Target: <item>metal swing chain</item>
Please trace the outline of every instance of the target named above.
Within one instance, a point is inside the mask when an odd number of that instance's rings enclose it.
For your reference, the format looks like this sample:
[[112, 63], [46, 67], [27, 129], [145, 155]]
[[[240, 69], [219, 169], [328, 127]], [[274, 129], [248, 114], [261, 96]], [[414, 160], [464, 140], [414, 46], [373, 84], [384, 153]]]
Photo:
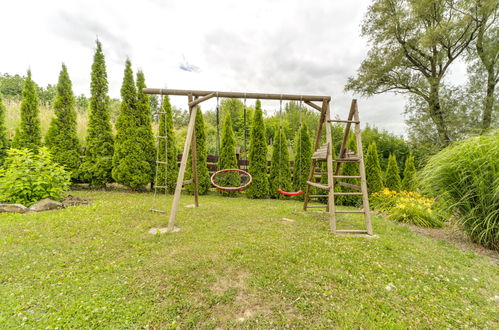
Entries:
[[[217, 91], [217, 95], [216, 114], [216, 151], [217, 157], [219, 156], [220, 146], [220, 132], [219, 125], [220, 121], [219, 106], [219, 100], [218, 93]], [[217, 160], [217, 165], [218, 163], [218, 158]]]
[[279, 136], [278, 140], [279, 144], [279, 153], [278, 157], [279, 161], [279, 167], [277, 168], [278, 172], [279, 189], [283, 188], [282, 187], [281, 173], [282, 159], [282, 133], [282, 94], [280, 99], [279, 118], [280, 120], [279, 125]]
[[[244, 156], [244, 160], [247, 160], [247, 117], [246, 98], [246, 92], [245, 94], [243, 112], [244, 121], [243, 136], [243, 140]], [[247, 165], [245, 168], [247, 169]]]

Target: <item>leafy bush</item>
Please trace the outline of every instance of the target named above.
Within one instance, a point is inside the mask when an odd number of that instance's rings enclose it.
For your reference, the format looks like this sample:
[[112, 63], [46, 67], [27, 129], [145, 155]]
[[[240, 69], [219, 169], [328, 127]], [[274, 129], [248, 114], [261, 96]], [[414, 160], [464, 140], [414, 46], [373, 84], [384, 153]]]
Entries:
[[443, 222], [443, 218], [435, 206], [435, 202], [433, 199], [427, 198], [417, 192], [412, 192], [404, 191], [400, 192], [392, 191], [387, 188], [383, 190], [375, 193], [371, 195], [371, 205], [374, 209], [387, 212], [389, 219], [399, 222], [407, 223], [411, 223], [421, 227], [428, 227], [433, 228], [438, 227], [442, 227]]
[[464, 228], [473, 240], [485, 246], [498, 249], [499, 243], [499, 130], [489, 134], [470, 138], [457, 143], [443, 150], [431, 158], [421, 174], [421, 183], [426, 192], [439, 197], [445, 205], [457, 215], [462, 223]]
[[47, 148], [44, 147], [39, 149], [38, 155], [27, 149], [9, 149], [5, 169], [0, 169], [0, 201], [15, 203], [19, 203], [28, 206], [44, 198], [60, 199], [63, 193], [69, 188], [70, 182], [70, 174], [65, 171], [63, 167], [53, 162]]

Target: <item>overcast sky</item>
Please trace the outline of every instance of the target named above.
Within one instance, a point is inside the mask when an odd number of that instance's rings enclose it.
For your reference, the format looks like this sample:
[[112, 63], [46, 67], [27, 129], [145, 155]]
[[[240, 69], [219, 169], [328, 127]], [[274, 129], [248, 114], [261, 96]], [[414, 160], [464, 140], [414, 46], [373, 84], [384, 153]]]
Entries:
[[[165, 87], [179, 89], [196, 89], [257, 92], [331, 95], [333, 115], [346, 116], [352, 95], [343, 91], [348, 76], [352, 76], [367, 53], [368, 45], [359, 35], [360, 24], [370, 2], [366, 0], [255, 0], [249, 1], [219, 0], [204, 1], [174, 0], [113, 1], [107, 0], [63, 0], [29, 1], [18, 0], [2, 2], [2, 49], [0, 53], [0, 73], [23, 74], [31, 67], [34, 81], [43, 86], [56, 83], [61, 63], [66, 63], [72, 80], [75, 94], [89, 94], [91, 64], [97, 37], [102, 41], [107, 65], [111, 97], [119, 97], [125, 58], [130, 57], [135, 70], [144, 70], [148, 87]], [[360, 120], [402, 135], [405, 130], [403, 119], [404, 98], [399, 95], [387, 94], [359, 100]], [[174, 97], [171, 102], [185, 108], [186, 97]], [[277, 102], [264, 102], [264, 108], [271, 110], [278, 106]], [[208, 109], [215, 106], [213, 101], [202, 105]]]

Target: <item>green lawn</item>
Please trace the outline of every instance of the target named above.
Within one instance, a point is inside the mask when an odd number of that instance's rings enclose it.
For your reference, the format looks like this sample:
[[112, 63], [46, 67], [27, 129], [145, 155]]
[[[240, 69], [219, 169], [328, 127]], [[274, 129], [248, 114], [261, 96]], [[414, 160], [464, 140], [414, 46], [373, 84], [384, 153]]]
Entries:
[[[499, 269], [492, 259], [459, 250], [452, 245], [416, 234], [405, 227], [374, 216], [374, 228], [379, 238], [335, 237], [330, 234], [324, 215], [301, 212], [301, 202], [290, 201], [234, 199], [203, 195], [200, 208], [185, 208], [194, 198], [183, 196], [177, 222], [182, 232], [151, 236], [148, 231], [151, 227], [166, 225], [166, 215], [148, 212], [149, 207], [160, 207], [152, 195], [118, 192], [74, 192], [77, 196], [92, 199], [92, 204], [37, 214], [16, 215], [0, 213], [0, 327], [134, 328], [147, 326], [164, 328], [213, 327], [233, 328], [330, 327], [334, 326], [351, 327], [429, 328], [452, 327], [498, 328]], [[342, 217], [343, 226], [361, 220]], [[294, 222], [283, 221], [282, 217], [294, 219]]]

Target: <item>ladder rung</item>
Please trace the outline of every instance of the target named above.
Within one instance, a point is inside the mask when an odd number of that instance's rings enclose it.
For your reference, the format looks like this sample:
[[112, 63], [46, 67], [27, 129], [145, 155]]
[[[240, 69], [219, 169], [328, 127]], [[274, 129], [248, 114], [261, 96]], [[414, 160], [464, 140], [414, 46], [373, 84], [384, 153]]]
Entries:
[[328, 206], [324, 204], [325, 205], [307, 205], [307, 208], [325, 208]]
[[161, 210], [154, 209], [150, 209], [151, 212], [162, 213], [167, 213], [165, 211]]
[[362, 210], [336, 210], [338, 211], [334, 211], [337, 213], [366, 213]]
[[166, 114], [166, 112], [157, 112], [157, 114]]
[[360, 160], [360, 158], [356, 158], [358, 157], [354, 158], [339, 158], [333, 159], [333, 162], [359, 162]]
[[313, 154], [312, 159], [326, 159], [327, 157], [327, 152], [323, 152], [317, 153], [317, 152]]
[[350, 176], [336, 175], [338, 176], [334, 175], [333, 174], [333, 178], [339, 178], [352, 179], [356, 178], [360, 179], [362, 177], [360, 176]]
[[156, 136], [156, 138], [159, 138], [157, 139], [162, 138], [167, 138], [167, 136]]
[[154, 189], [165, 189], [169, 187], [166, 186], [154, 186]]
[[360, 186], [352, 184], [339, 181], [335, 183], [341, 186], [355, 190], [361, 191], [363, 189]]
[[360, 122], [361, 121], [347, 120], [328, 120], [328, 122], [333, 123], [352, 123], [359, 124]]
[[363, 195], [363, 193], [361, 192], [334, 192], [334, 195]]
[[317, 183], [311, 182], [312, 181], [307, 181], [307, 185], [308, 184], [314, 187], [321, 189], [330, 190], [330, 186]]
[[336, 233], [342, 233], [359, 234], [368, 234], [367, 230], [336, 230]]
[[156, 161], [157, 164], [165, 164], [165, 165], [169, 162], [163, 161]]
[[317, 198], [324, 197], [328, 197], [328, 195], [309, 195], [310, 198]]
[[314, 172], [314, 175], [325, 175], [329, 173], [326, 172]]

